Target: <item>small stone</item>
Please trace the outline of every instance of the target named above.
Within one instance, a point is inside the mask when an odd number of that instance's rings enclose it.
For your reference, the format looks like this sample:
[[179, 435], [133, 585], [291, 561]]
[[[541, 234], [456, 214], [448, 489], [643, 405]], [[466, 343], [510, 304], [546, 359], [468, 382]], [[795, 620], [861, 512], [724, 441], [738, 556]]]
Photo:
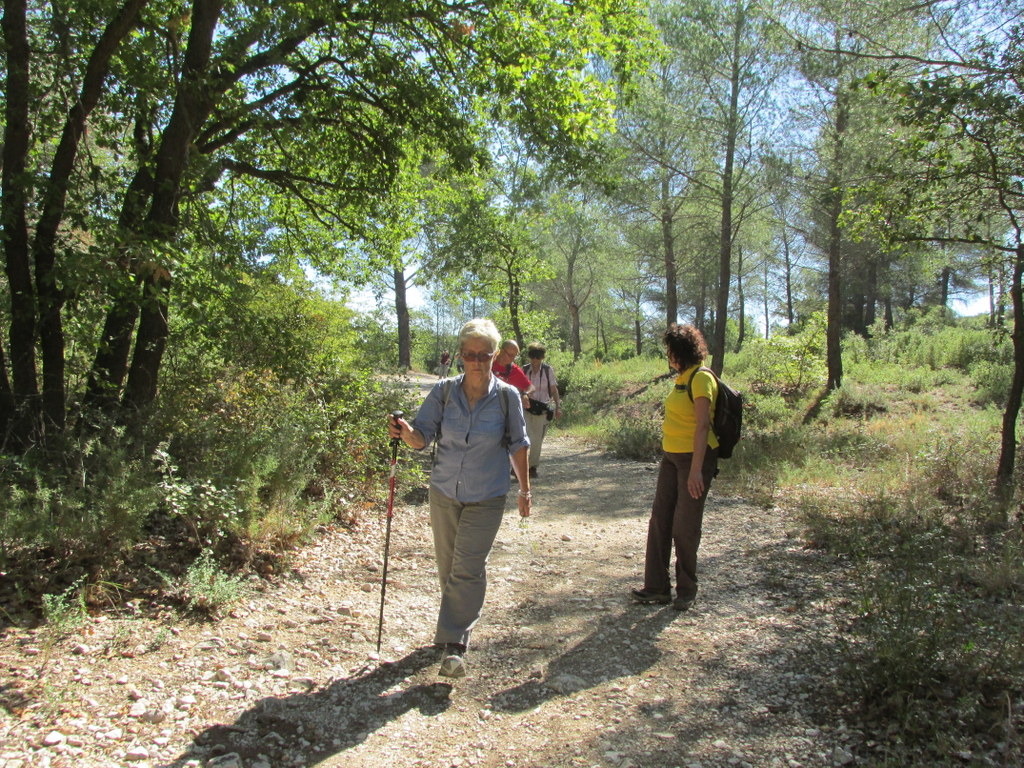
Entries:
[[23, 649], [23, 653], [28, 656], [35, 656], [40, 654], [41, 650], [36, 647], [27, 647]]
[[242, 761], [239, 754], [232, 752], [213, 758], [206, 763], [206, 768], [242, 768]]
[[65, 743], [66, 739], [65, 735], [58, 731], [52, 731], [45, 736], [42, 742], [44, 746], [51, 747], [57, 746]]
[[88, 646], [82, 643], [77, 643], [72, 647], [71, 652], [75, 655], [87, 655], [90, 650]]
[[279, 651], [263, 657], [259, 662], [258, 666], [263, 669], [272, 670], [284, 670], [293, 671], [295, 667], [294, 657], [286, 651]]
[[297, 691], [311, 691], [316, 688], [316, 681], [308, 677], [299, 677], [291, 680], [289, 686], [290, 689]]
[[265, 631], [261, 631], [256, 634], [256, 640], [259, 642], [271, 642], [273, 639], [273, 635], [270, 633]]
[[225, 647], [227, 644], [225, 640], [219, 637], [213, 636], [198, 643], [195, 647], [199, 650], [213, 650]]
[[197, 703], [197, 699], [191, 695], [179, 696], [175, 701], [175, 707], [179, 710], [187, 710], [192, 708]]
[[147, 709], [138, 718], [140, 721], [152, 724], [158, 724], [164, 722], [167, 717], [167, 713], [159, 709]]
[[545, 685], [558, 693], [565, 695], [580, 691], [588, 687], [588, 683], [583, 679], [577, 676], [565, 673], [556, 676], [545, 682]]
[[854, 760], [854, 756], [847, 750], [841, 746], [837, 746], [833, 751], [832, 759], [835, 765], [840, 766], [850, 765]]
[[129, 711], [129, 716], [135, 718], [139, 718], [146, 712], [149, 707], [148, 703], [144, 700], [139, 700], [132, 705]]
[[134, 746], [129, 749], [126, 754], [126, 759], [133, 762], [140, 762], [149, 759], [150, 755], [148, 750], [142, 746]]
[[561, 536], [561, 540], [565, 542], [570, 542], [574, 539], [568, 534], [562, 534]]

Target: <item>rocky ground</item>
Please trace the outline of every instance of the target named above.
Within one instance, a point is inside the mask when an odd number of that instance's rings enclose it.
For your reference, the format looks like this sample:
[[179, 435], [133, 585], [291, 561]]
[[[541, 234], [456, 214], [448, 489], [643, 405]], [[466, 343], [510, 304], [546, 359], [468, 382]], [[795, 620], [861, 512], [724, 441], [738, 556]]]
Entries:
[[654, 488], [654, 465], [620, 460], [556, 434], [548, 440], [535, 492], [535, 515], [524, 527], [513, 511], [506, 517], [490, 562], [488, 599], [469, 654], [470, 676], [449, 688], [436, 678], [437, 652], [429, 647], [439, 598], [425, 506], [402, 500], [394, 518], [383, 644], [379, 658], [375, 652], [384, 519], [371, 519], [356, 532], [329, 529], [274, 582], [256, 581], [233, 613], [215, 623], [125, 616], [95, 617], [82, 632], [56, 640], [45, 630], [8, 629], [0, 639], [0, 768], [60, 766], [379, 767], [723, 768], [735, 766], [830, 766], [865, 763], [879, 746], [822, 711], [817, 694], [830, 677], [837, 620], [848, 590], [842, 565], [803, 547], [784, 514], [713, 495], [708, 506], [701, 556], [702, 591], [690, 612], [630, 603], [628, 589], [639, 585], [646, 520]]

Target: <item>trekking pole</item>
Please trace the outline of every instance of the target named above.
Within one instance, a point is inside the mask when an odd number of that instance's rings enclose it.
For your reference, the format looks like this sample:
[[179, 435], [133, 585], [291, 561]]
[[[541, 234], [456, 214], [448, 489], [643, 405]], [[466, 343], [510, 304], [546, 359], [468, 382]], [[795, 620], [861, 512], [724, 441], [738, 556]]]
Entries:
[[[401, 438], [391, 438], [391, 457], [389, 477], [389, 488], [386, 519], [386, 530], [383, 573], [380, 604], [378, 630], [376, 649], [379, 654], [381, 646], [385, 599], [389, 557], [389, 549], [395, 492], [397, 457], [398, 446]], [[391, 417], [395, 422], [403, 416], [403, 411], [393, 411]]]

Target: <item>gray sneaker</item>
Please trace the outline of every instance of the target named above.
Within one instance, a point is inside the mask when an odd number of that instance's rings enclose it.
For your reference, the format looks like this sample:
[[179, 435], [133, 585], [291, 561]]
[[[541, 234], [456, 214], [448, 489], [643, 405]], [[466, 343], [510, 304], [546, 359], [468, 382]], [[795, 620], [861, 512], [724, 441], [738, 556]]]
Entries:
[[673, 601], [673, 609], [680, 611], [686, 611], [692, 606], [695, 600], [695, 595], [678, 595]]
[[438, 673], [441, 676], [455, 678], [459, 678], [464, 677], [467, 673], [467, 667], [463, 656], [464, 651], [453, 644], [448, 644], [445, 649], [444, 654]]

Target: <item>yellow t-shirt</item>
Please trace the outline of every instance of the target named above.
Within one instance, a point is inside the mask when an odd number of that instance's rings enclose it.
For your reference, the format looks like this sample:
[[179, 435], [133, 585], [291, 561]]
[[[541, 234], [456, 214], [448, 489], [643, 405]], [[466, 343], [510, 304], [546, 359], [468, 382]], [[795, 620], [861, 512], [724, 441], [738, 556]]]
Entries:
[[[679, 374], [675, 380], [675, 386], [665, 400], [665, 416], [663, 424], [663, 450], [672, 453], [692, 453], [696, 422], [694, 406], [687, 391], [691, 375], [698, 366], [692, 366]], [[707, 371], [698, 371], [693, 378], [692, 386], [694, 399], [704, 397], [709, 398], [711, 406], [710, 416], [713, 423], [718, 384], [714, 375]], [[718, 448], [718, 441], [712, 428], [708, 434], [708, 445], [712, 448]]]

